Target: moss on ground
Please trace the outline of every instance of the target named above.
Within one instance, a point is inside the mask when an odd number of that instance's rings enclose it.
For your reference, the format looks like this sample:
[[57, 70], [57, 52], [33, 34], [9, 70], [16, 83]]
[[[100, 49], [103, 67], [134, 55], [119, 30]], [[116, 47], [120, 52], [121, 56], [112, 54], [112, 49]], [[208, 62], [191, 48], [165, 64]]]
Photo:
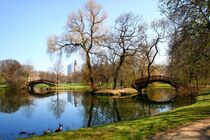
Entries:
[[150, 137], [156, 133], [175, 128], [203, 118], [210, 117], [210, 92], [208, 92], [200, 95], [196, 98], [197, 102], [191, 105], [179, 108], [174, 110], [150, 117], [147, 117], [135, 120], [119, 122], [101, 126], [89, 128], [82, 128], [78, 130], [73, 131], [69, 131], [60, 133], [56, 133], [44, 136], [38, 136], [30, 138], [29, 139], [35, 140], [39, 139], [48, 140], [66, 140], [64, 139], [73, 140], [77, 139], [82, 140], [96, 140], [100, 139], [107, 140], [139, 140], [144, 139]]

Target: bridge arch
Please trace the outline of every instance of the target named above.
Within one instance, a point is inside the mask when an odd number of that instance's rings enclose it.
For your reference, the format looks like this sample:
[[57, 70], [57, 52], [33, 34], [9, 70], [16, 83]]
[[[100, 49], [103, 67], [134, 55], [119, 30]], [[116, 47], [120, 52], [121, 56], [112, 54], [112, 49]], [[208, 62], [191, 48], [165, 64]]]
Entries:
[[28, 87], [29, 91], [33, 90], [34, 87], [38, 84], [45, 84], [49, 86], [56, 86], [56, 83], [53, 81], [41, 79], [37, 80], [35, 80], [28, 82]]
[[132, 81], [132, 85], [131, 86], [137, 90], [140, 91], [144, 88], [146, 88], [148, 84], [150, 84], [156, 82], [161, 82], [166, 83], [170, 85], [175, 88], [178, 88], [179, 84], [176, 82], [178, 81], [173, 78], [168, 76], [158, 75], [152, 75], [149, 77], [145, 77], [138, 79]]

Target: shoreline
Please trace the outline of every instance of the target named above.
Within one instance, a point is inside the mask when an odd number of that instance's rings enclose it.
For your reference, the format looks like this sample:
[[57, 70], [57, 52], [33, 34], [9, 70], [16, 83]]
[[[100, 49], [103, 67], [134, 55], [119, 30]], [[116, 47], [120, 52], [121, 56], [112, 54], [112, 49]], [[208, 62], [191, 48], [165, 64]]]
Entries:
[[134, 120], [118, 122], [94, 127], [86, 128], [81, 128], [77, 130], [71, 131], [67, 131], [60, 133], [54, 133], [44, 136], [37, 136], [29, 138], [27, 139], [85, 139], [90, 139], [88, 140], [95, 139], [143, 139], [148, 138], [158, 133], [163, 131], [167, 131], [172, 129], [176, 129], [178, 127], [186, 125], [196, 120], [204, 119], [205, 118], [210, 117], [210, 91], [209, 90], [205, 92], [204, 92], [197, 97], [196, 98], [196, 103], [195, 103], [191, 105], [178, 108], [177, 109], [155, 115], [150, 117], [146, 117]]
[[114, 97], [128, 96], [137, 95], [138, 93], [138, 91], [132, 88], [121, 88], [117, 89], [105, 89], [99, 90], [93, 93], [95, 96], [116, 96]]

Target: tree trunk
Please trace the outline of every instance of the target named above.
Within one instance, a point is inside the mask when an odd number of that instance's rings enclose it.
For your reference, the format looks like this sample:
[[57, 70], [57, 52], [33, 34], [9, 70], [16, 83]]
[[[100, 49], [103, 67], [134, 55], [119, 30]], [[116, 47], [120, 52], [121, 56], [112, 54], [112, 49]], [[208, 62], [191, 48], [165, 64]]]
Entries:
[[91, 90], [94, 91], [96, 90], [94, 83], [94, 80], [92, 71], [92, 67], [90, 61], [90, 57], [88, 52], [86, 52], [86, 62], [88, 69], [88, 74], [91, 87]]
[[117, 85], [117, 81], [118, 73], [114, 75], [113, 82], [113, 89], [115, 89]]
[[150, 61], [147, 68], [148, 80], [150, 80], [150, 68], [152, 63]]
[[120, 61], [118, 66], [117, 67], [115, 73], [114, 71], [113, 83], [114, 81], [113, 85], [113, 89], [115, 89], [117, 85], [117, 80], [119, 73], [119, 71], [123, 63], [125, 57], [124, 56], [124, 55], [120, 57]]
[[[153, 45], [151, 46], [150, 46], [149, 50], [146, 54], [146, 55], [148, 62], [147, 70], [148, 76], [148, 81], [150, 78], [150, 68], [154, 61], [157, 54], [158, 54], [158, 50], [157, 45], [160, 39], [161, 38], [157, 38], [157, 39]], [[152, 58], [151, 60], [149, 55], [151, 52], [153, 47], [155, 47], [155, 53], [152, 57]]]
[[58, 87], [59, 79], [59, 75], [57, 73], [56, 79], [56, 83]]

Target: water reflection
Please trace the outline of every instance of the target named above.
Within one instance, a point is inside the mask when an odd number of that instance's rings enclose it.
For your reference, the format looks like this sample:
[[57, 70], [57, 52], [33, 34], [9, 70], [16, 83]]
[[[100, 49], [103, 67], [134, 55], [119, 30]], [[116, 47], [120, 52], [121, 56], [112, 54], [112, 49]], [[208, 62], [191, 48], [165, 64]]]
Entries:
[[55, 92], [51, 94], [44, 96], [37, 96], [26, 93], [3, 91], [5, 92], [0, 92], [0, 126], [6, 126], [4, 127], [0, 127], [0, 134], [3, 138], [7, 138], [12, 139], [19, 137], [28, 137], [28, 135], [19, 135], [20, 132], [27, 132], [26, 134], [34, 133], [37, 135], [41, 135], [45, 130], [49, 129], [54, 131], [60, 123], [63, 125], [64, 130], [72, 130], [84, 127], [94, 126], [118, 121], [135, 119], [147, 116], [156, 114], [161, 112], [170, 110], [180, 106], [193, 103], [190, 101], [183, 104], [183, 102], [176, 102], [164, 104], [155, 104], [147, 101], [138, 96], [134, 97], [117, 99], [119, 98], [99, 97], [95, 97], [88, 93], [82, 92]]
[[176, 90], [173, 88], [163, 88], [151, 87], [147, 87], [147, 88], [143, 90], [143, 94], [147, 95], [148, 99], [152, 101], [159, 102], [165, 102], [170, 101], [176, 97]]
[[49, 104], [48, 102], [48, 107], [49, 111], [53, 112], [53, 113], [57, 120], [58, 119], [59, 119], [61, 115], [65, 110], [65, 107], [66, 103], [65, 99], [59, 98], [59, 94], [60, 93], [56, 92], [56, 96], [51, 97]]
[[34, 93], [37, 94], [45, 94], [49, 92], [47, 88], [38, 88], [34, 87], [32, 91], [31, 89], [30, 91], [32, 94]]
[[76, 108], [78, 104], [81, 105], [81, 102], [83, 98], [81, 97], [83, 97], [82, 94], [75, 94], [71, 92], [67, 92], [68, 94], [67, 95], [68, 97], [67, 98], [68, 102], [72, 103], [72, 106], [73, 104]]
[[26, 99], [26, 103], [23, 107], [22, 112], [25, 117], [30, 119], [31, 118], [33, 117], [33, 113], [36, 105], [34, 104], [33, 100], [33, 96], [30, 96], [30, 95], [26, 93], [25, 95], [27, 98]]
[[12, 113], [16, 112], [22, 105], [25, 109], [26, 110], [24, 114], [26, 113], [27, 114], [30, 109], [30, 113], [33, 107], [31, 106], [34, 106], [33, 101], [33, 97], [28, 94], [28, 93], [23, 91], [19, 92], [11, 90], [1, 90], [0, 93], [0, 112], [9, 113], [9, 114]]

